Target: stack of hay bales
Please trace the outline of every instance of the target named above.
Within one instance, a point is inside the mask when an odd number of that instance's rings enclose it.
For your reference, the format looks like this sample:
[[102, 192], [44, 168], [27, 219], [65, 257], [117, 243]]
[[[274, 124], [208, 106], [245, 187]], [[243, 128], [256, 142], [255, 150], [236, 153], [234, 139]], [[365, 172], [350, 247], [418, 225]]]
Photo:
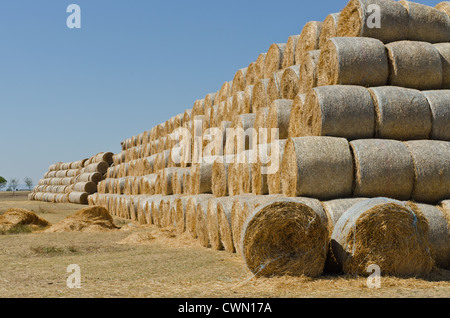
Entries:
[[98, 183], [103, 180], [108, 168], [112, 163], [113, 153], [109, 152], [102, 152], [90, 158], [68, 163], [64, 163], [60, 162], [53, 164], [49, 167], [49, 171], [44, 174], [44, 178], [39, 180], [38, 184], [29, 195], [30, 200], [60, 203], [88, 204], [88, 197], [97, 191]]
[[[341, 12], [330, 14], [323, 22], [311, 21], [296, 35], [291, 35], [286, 42], [273, 44], [253, 62], [237, 71], [232, 81], [226, 81], [216, 91], [196, 100], [192, 108], [147, 131], [122, 142], [122, 152], [115, 155], [104, 180], [99, 183], [98, 192], [89, 198], [90, 205], [103, 205], [115, 216], [164, 227], [175, 227], [179, 233], [186, 232], [205, 246], [242, 254], [250, 270], [257, 275], [287, 274], [316, 276], [331, 268], [348, 273], [364, 275], [368, 262], [379, 263], [383, 273], [397, 275], [427, 275], [435, 264], [448, 268], [449, 227], [450, 169], [450, 20], [447, 2], [433, 8], [407, 1], [379, 0], [351, 0]], [[381, 8], [381, 28], [367, 27], [373, 4]]]

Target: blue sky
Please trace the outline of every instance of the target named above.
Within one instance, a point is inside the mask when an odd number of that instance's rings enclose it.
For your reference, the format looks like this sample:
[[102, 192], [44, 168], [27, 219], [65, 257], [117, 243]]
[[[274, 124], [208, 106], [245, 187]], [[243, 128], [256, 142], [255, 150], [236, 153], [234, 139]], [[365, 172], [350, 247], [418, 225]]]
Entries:
[[[36, 184], [52, 163], [59, 161], [73, 161], [88, 157], [102, 151], [120, 152], [120, 141], [146, 130], [191, 107], [196, 99], [204, 98], [207, 93], [216, 92], [224, 82], [232, 80], [237, 69], [246, 67], [273, 43], [285, 43], [290, 35], [300, 34], [305, 23], [312, 20], [323, 21], [329, 13], [339, 12], [346, 5], [347, 0], [301, 1], [232, 0], [214, 1], [89, 0], [1, 0], [0, 5], [0, 37], [1, 41], [0, 76], [0, 117], [2, 136], [0, 143], [0, 175], [7, 179], [31, 177]], [[66, 27], [67, 7], [71, 2], [81, 7], [81, 29], [70, 29]], [[421, 0], [420, 3], [435, 6], [439, 1]]]

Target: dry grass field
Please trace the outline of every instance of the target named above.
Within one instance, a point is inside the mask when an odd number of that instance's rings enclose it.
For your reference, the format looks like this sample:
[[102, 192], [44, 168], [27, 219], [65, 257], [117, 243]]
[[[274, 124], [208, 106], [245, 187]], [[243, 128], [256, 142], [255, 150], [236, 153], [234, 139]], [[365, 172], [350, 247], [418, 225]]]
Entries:
[[[450, 294], [450, 271], [438, 270], [426, 279], [415, 278], [405, 279], [382, 277], [380, 289], [368, 289], [365, 278], [338, 276], [324, 276], [318, 279], [283, 277], [258, 279], [251, 276], [239, 255], [202, 248], [197, 241], [184, 236], [179, 236], [172, 230], [134, 224], [122, 219], [113, 220], [122, 229], [106, 232], [36, 233], [0, 234], [0, 297], [5, 298], [89, 297], [164, 298], [339, 298], [422, 298], [435, 297], [448, 298]], [[27, 193], [18, 193], [13, 197], [11, 193], [0, 193], [0, 214], [12, 207], [30, 209], [53, 224], [81, 209], [80, 205], [66, 204], [54, 204], [27, 200]], [[81, 271], [82, 284], [80, 289], [71, 289], [66, 286], [67, 268], [69, 264], [79, 264]], [[122, 240], [136, 232], [152, 233], [149, 240], [143, 244], [123, 244]]]

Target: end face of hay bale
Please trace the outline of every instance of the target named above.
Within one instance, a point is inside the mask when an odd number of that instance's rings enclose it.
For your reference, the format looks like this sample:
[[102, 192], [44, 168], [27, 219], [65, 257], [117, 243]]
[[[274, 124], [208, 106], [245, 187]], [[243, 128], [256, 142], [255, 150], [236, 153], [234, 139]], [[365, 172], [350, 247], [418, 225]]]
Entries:
[[314, 277], [319, 276], [322, 272], [324, 267], [328, 245], [328, 231], [326, 225], [312, 208], [295, 200], [284, 199], [265, 204], [255, 210], [244, 225], [241, 244], [243, 257], [249, 269], [257, 276], [292, 275], [298, 276], [303, 275]]

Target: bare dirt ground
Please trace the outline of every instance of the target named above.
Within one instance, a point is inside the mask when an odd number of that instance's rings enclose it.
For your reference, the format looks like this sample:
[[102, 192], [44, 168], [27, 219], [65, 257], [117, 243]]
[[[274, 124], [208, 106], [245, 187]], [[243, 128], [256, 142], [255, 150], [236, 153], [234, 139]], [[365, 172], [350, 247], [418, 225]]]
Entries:
[[[409, 298], [450, 297], [450, 271], [438, 270], [426, 279], [415, 278], [405, 279], [382, 276], [380, 289], [368, 289], [365, 278], [341, 276], [324, 276], [317, 279], [287, 277], [267, 278], [253, 278], [239, 255], [204, 248], [195, 240], [183, 235], [178, 237], [172, 229], [159, 229], [153, 226], [139, 226], [122, 219], [114, 219], [115, 224], [123, 229], [99, 233], [29, 233], [0, 235], [0, 298], [43, 297], [72, 297], [183, 298], [366, 298]], [[80, 210], [82, 206], [70, 204], [57, 204], [27, 201], [27, 193], [22, 192], [13, 197], [10, 193], [0, 193], [0, 214], [12, 207], [32, 210], [51, 223], [55, 223]], [[81, 270], [81, 289], [68, 289], [66, 282], [69, 275], [66, 268], [71, 264], [78, 264]], [[119, 244], [133, 232], [149, 232], [153, 238], [145, 244]]]

